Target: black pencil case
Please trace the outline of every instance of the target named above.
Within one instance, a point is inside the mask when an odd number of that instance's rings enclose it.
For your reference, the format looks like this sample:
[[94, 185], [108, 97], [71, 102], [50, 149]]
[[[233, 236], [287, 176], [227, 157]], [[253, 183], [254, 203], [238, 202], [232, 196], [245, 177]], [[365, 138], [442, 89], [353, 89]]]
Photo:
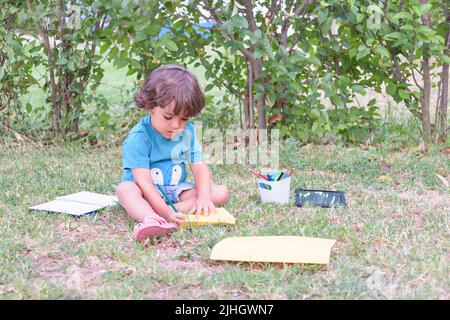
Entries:
[[309, 203], [314, 206], [320, 206], [318, 207], [328, 208], [332, 206], [342, 206], [347, 207], [347, 205], [344, 192], [342, 191], [318, 190], [306, 189], [297, 188], [299, 189], [295, 189], [295, 206], [302, 207]]

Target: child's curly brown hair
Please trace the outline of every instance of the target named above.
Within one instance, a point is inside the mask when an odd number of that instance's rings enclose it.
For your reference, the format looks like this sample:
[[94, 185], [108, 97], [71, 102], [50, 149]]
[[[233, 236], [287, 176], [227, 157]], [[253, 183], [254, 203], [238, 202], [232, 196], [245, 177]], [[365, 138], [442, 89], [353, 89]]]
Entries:
[[175, 65], [164, 65], [154, 70], [145, 80], [143, 85], [139, 90], [134, 97], [137, 107], [142, 108], [148, 111], [153, 108], [159, 106], [163, 108], [175, 100], [175, 107], [173, 111], [174, 114], [186, 117], [192, 117], [198, 114], [205, 107], [205, 98], [203, 93], [199, 86], [197, 78], [190, 72], [181, 66]]

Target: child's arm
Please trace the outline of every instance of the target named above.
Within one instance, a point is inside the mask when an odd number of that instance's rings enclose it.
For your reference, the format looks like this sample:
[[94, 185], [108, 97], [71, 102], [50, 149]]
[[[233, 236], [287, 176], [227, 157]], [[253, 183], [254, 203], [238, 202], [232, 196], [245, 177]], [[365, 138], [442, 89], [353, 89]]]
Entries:
[[204, 161], [201, 161], [196, 163], [190, 164], [190, 167], [193, 174], [197, 191], [197, 200], [195, 205], [190, 212], [196, 209], [196, 214], [200, 214], [203, 209], [204, 214], [215, 213], [215, 208], [214, 204], [211, 199], [211, 175], [207, 165]]
[[153, 184], [150, 170], [145, 168], [135, 168], [131, 170], [135, 180], [135, 181], [141, 190], [145, 199], [157, 213], [165, 219], [171, 222], [181, 223], [185, 218], [183, 214], [179, 213], [175, 213], [171, 207], [167, 205], [158, 192]]

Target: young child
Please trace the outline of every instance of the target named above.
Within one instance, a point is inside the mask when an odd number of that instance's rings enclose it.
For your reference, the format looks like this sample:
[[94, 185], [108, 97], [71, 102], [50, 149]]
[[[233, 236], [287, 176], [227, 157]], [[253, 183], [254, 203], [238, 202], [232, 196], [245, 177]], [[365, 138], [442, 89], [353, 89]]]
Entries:
[[[134, 237], [136, 241], [142, 241], [149, 237], [166, 234], [176, 229], [178, 223], [182, 222], [185, 217], [182, 212], [215, 212], [215, 206], [222, 206], [229, 201], [229, 192], [225, 185], [213, 185], [207, 164], [203, 161], [202, 150], [196, 136], [194, 125], [187, 121], [202, 110], [205, 104], [204, 96], [194, 75], [182, 67], [175, 65], [166, 65], [153, 70], [135, 96], [136, 105], [148, 113], [129, 133], [123, 144], [123, 181], [118, 187], [116, 194], [119, 201], [129, 216], [139, 222], [134, 228]], [[180, 213], [176, 213], [164, 200], [156, 185], [157, 184], [163, 189]], [[186, 182], [186, 162], [190, 167], [195, 183]]]

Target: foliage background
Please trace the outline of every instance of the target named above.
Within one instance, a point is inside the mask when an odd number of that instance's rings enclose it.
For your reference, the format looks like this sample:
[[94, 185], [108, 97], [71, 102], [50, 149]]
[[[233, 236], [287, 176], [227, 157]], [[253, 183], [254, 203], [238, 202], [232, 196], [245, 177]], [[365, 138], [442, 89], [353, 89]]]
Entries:
[[[426, 299], [450, 299], [449, 217], [450, 141], [436, 129], [442, 105], [446, 105], [445, 72], [448, 60], [448, 1], [230, 1], [150, 1], [56, 0], [0, 1], [0, 204], [0, 299]], [[243, 166], [210, 166], [214, 180], [228, 185], [232, 196], [227, 208], [238, 219], [235, 227], [212, 226], [178, 230], [169, 237], [153, 239], [142, 245], [133, 240], [134, 223], [118, 205], [81, 218], [37, 212], [30, 213], [27, 207], [82, 190], [112, 195], [121, 175], [121, 141], [143, 114], [134, 109], [133, 95], [145, 75], [159, 65], [173, 62], [185, 65], [196, 74], [207, 94], [207, 107], [198, 119], [210, 128], [259, 127], [280, 128], [284, 138], [279, 157], [288, 168], [297, 167], [290, 187], [345, 190], [349, 208], [305, 208], [261, 204], [255, 182]], [[292, 265], [215, 263], [208, 260], [211, 249], [218, 241], [229, 236], [289, 234], [337, 239], [328, 267]], [[442, 144], [425, 147], [424, 129], [429, 123], [433, 140]], [[423, 107], [428, 103], [430, 118], [423, 117]], [[422, 99], [429, 86], [429, 99]], [[250, 31], [252, 15], [256, 23]]]
[[[448, 18], [448, 1], [361, 1], [339, 0], [317, 1], [106, 1], [101, 0], [59, 1], [52, 0], [15, 2], [2, 0], [0, 4], [0, 80], [2, 134], [16, 132], [36, 140], [85, 139], [93, 143], [118, 143], [139, 117], [133, 108], [133, 95], [143, 78], [159, 65], [169, 63], [183, 64], [198, 75], [207, 95], [207, 107], [199, 118], [208, 127], [216, 127], [219, 122], [222, 128], [279, 128], [284, 138], [293, 137], [303, 142], [370, 143], [385, 139], [384, 134], [400, 135], [410, 143], [435, 141], [445, 143], [448, 135], [448, 49], [449, 41]], [[385, 122], [387, 116], [391, 122], [401, 122], [401, 127]]]

